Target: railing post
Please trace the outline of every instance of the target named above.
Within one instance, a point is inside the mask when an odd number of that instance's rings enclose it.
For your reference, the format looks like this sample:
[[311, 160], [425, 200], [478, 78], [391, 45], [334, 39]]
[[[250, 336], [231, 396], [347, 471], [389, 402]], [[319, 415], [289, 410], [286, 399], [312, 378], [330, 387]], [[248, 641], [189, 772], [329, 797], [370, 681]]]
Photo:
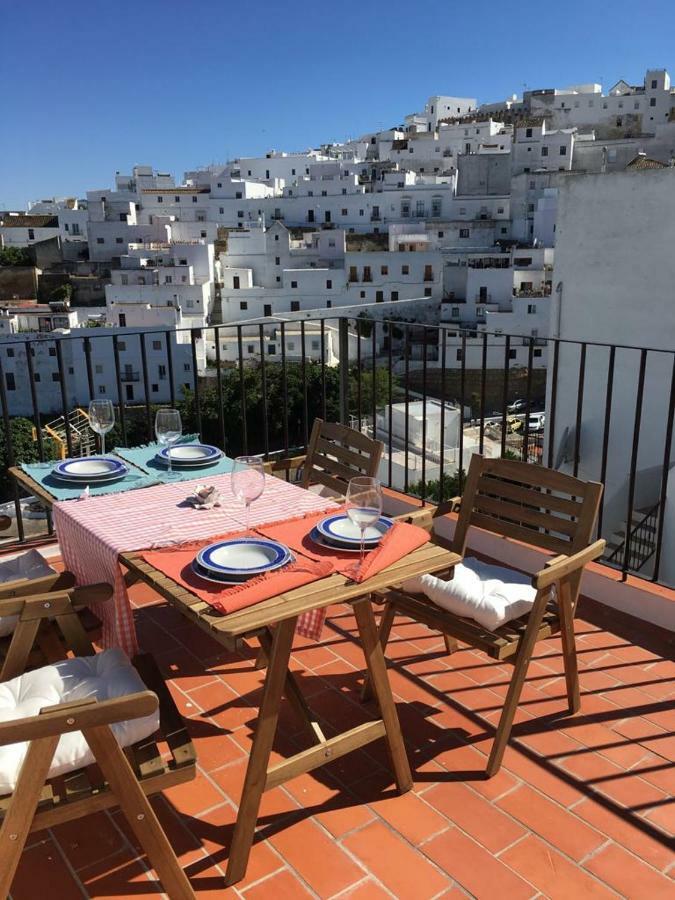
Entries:
[[339, 411], [341, 424], [349, 425], [349, 319], [340, 317], [339, 321]]

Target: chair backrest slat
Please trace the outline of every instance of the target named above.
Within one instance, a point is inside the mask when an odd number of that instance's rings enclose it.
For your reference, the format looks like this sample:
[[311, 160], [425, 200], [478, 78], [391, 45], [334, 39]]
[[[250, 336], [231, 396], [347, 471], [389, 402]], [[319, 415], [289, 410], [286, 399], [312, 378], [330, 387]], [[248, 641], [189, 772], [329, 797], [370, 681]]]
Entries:
[[353, 429], [337, 423], [327, 423], [320, 419], [315, 419], [309, 443], [303, 477], [303, 486], [308, 487], [313, 483], [319, 483], [342, 495], [345, 494], [349, 480], [353, 477], [361, 475], [376, 477], [383, 449], [383, 443], [368, 437]]
[[569, 555], [582, 549], [590, 543], [595, 526], [602, 488], [597, 482], [586, 482], [568, 475], [533, 464], [510, 460], [484, 458], [476, 454], [471, 459], [452, 548], [457, 552], [464, 554], [469, 527], [473, 525], [504, 537], [512, 538], [556, 553]]

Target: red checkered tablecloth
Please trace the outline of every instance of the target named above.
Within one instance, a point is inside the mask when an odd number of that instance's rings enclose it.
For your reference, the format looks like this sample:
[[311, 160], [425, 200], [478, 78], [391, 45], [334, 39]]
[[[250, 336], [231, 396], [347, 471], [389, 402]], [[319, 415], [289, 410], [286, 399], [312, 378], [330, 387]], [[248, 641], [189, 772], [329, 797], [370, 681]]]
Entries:
[[[238, 531], [245, 527], [245, 513], [242, 503], [232, 494], [229, 474], [208, 479], [220, 492], [222, 505], [208, 510], [195, 509], [183, 503], [195, 483], [182, 481], [120, 494], [56, 503], [53, 508], [54, 522], [64, 562], [81, 584], [106, 582], [114, 586], [113, 602], [100, 604], [96, 611], [103, 622], [103, 646], [121, 646], [131, 657], [138, 649], [132, 610], [118, 557], [121, 552], [139, 550], [219, 536]], [[268, 475], [263, 495], [251, 506], [250, 527], [254, 527], [283, 519], [336, 508], [333, 501]], [[301, 617], [297, 630], [305, 636], [317, 638], [320, 634], [325, 612], [320, 610]]]

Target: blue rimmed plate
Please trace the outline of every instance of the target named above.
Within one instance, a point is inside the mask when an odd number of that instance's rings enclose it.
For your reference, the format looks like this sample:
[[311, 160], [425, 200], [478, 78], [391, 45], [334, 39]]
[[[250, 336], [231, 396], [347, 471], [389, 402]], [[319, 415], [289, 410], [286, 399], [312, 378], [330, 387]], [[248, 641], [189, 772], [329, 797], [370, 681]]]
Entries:
[[[310, 540], [319, 546], [334, 551], [338, 550], [342, 552], [360, 554], [360, 545], [355, 546], [351, 544], [342, 544], [328, 540], [314, 527], [309, 535]], [[366, 554], [377, 547], [378, 543], [365, 543], [364, 548]]]
[[157, 455], [157, 460], [168, 466], [169, 454], [170, 455], [172, 466], [181, 467], [200, 467], [216, 463], [222, 458], [223, 454], [221, 450], [215, 446], [199, 444], [179, 444], [161, 450]]
[[223, 576], [243, 576], [260, 574], [285, 566], [291, 559], [290, 549], [278, 542], [261, 538], [241, 538], [218, 542], [202, 549], [196, 556], [196, 562], [203, 570]]
[[192, 563], [192, 569], [194, 574], [207, 581], [227, 587], [246, 583], [250, 576], [221, 576], [202, 567], [195, 558]]
[[120, 460], [110, 457], [84, 457], [62, 461], [53, 467], [52, 473], [57, 479], [78, 483], [95, 483], [109, 481], [124, 477], [129, 471], [128, 467]]
[[[353, 523], [345, 513], [329, 516], [318, 522], [316, 527], [322, 537], [331, 543], [338, 543], [344, 545], [360, 545], [361, 537], [360, 530], [357, 525]], [[365, 529], [364, 538], [366, 544], [377, 544], [386, 534], [393, 525], [393, 521], [387, 517], [381, 516], [377, 522]]]

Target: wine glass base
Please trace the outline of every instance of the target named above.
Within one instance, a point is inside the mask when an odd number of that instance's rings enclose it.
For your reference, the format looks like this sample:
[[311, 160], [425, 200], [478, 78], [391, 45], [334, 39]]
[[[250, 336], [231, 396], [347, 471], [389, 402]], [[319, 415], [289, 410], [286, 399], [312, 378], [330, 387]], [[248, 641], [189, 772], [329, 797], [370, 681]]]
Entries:
[[172, 482], [181, 480], [181, 473], [175, 471], [175, 470], [170, 471], [166, 470], [162, 475], [162, 480]]

